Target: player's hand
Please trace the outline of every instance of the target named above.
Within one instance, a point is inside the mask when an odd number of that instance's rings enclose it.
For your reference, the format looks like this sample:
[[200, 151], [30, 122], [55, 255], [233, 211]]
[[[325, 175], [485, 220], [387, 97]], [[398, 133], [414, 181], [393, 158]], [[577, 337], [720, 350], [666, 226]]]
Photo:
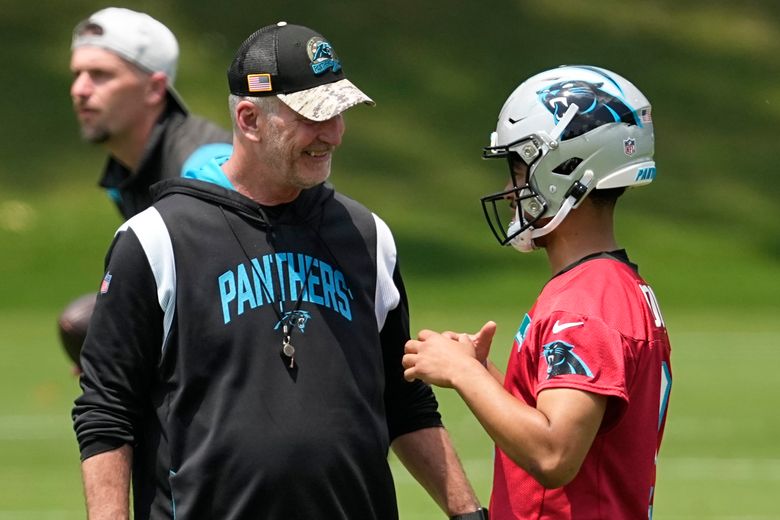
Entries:
[[483, 370], [476, 357], [475, 347], [469, 335], [465, 334], [459, 334], [455, 340], [450, 333], [446, 335], [427, 330], [423, 330], [419, 332], [417, 340], [409, 340], [405, 346], [405, 354], [401, 360], [405, 370], [404, 377], [409, 381], [419, 379], [427, 383], [442, 387], [453, 388], [455, 384], [455, 378], [475, 368]]
[[[477, 333], [467, 335], [474, 347], [476, 357], [485, 367], [489, 353], [497, 327], [496, 323], [492, 321], [487, 321]], [[448, 338], [457, 341], [463, 333], [457, 333], [450, 331], [446, 331], [441, 334]]]

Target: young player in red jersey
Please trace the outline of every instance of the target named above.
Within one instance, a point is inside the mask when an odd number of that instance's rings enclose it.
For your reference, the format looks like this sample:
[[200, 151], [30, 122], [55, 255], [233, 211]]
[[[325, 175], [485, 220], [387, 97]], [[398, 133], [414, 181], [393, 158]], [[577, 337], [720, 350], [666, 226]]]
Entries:
[[[504, 376], [486, 360], [496, 325], [489, 321], [474, 335], [424, 330], [407, 344], [403, 362], [407, 379], [421, 379], [431, 384], [456, 389], [497, 445], [490, 511], [492, 519], [628, 519], [652, 517], [657, 455], [662, 438], [671, 384], [670, 346], [663, 318], [653, 292], [616, 241], [613, 228], [614, 206], [626, 187], [648, 184], [655, 178], [653, 126], [649, 101], [634, 85], [613, 72], [591, 66], [565, 66], [537, 74], [519, 86], [506, 101], [484, 156], [508, 158], [511, 182], [503, 192], [482, 198], [486, 218], [498, 241], [526, 252], [540, 247], [546, 251], [553, 275], [520, 325]], [[514, 217], [505, 232], [501, 222], [500, 203], [510, 203]]]

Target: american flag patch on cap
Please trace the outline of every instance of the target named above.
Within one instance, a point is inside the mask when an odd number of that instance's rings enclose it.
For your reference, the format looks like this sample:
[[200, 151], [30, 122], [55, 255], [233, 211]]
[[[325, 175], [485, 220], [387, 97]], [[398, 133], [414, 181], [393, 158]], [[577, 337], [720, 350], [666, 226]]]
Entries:
[[652, 123], [651, 108], [645, 108], [640, 111], [640, 119], [642, 123]]
[[271, 76], [270, 74], [265, 73], [263, 74], [253, 74], [247, 75], [248, 88], [249, 92], [265, 92], [272, 91]]

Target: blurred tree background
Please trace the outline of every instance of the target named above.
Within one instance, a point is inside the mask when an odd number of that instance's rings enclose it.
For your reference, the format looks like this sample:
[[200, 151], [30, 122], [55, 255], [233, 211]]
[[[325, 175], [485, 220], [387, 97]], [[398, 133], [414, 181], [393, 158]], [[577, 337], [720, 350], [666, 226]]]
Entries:
[[[499, 363], [517, 325], [549, 274], [543, 253], [522, 256], [498, 247], [484, 223], [478, 197], [498, 190], [506, 180], [504, 165], [479, 159], [505, 97], [527, 76], [560, 64], [592, 64], [614, 70], [635, 83], [653, 103], [658, 177], [651, 186], [627, 193], [619, 205], [617, 235], [654, 286], [663, 306], [675, 349], [676, 377], [664, 456], [671, 457], [667, 482], [693, 471], [695, 500], [660, 479], [668, 498], [660, 497], [657, 518], [715, 518], [727, 498], [714, 494], [704, 472], [746, 473], [743, 499], [758, 500], [748, 487], [780, 481], [779, 423], [763, 407], [776, 408], [779, 383], [756, 377], [758, 368], [780, 360], [780, 299], [780, 188], [776, 179], [780, 110], [780, 4], [774, 0], [646, 0], [448, 2], [441, 0], [255, 2], [147, 1], [115, 3], [152, 14], [174, 30], [181, 48], [177, 88], [193, 111], [229, 126], [225, 72], [237, 46], [256, 28], [281, 20], [310, 26], [327, 36], [343, 61], [348, 77], [378, 102], [375, 108], [360, 107], [348, 112], [346, 141], [334, 159], [333, 184], [379, 213], [395, 231], [412, 306], [413, 326], [474, 330], [487, 319], [498, 319], [500, 327], [494, 353]], [[69, 299], [99, 286], [104, 253], [121, 218], [96, 183], [105, 158], [101, 149], [81, 142], [69, 100], [69, 39], [75, 23], [106, 4], [90, 0], [44, 0], [31, 4], [17, 0], [0, 0], [0, 47], [2, 138], [0, 145], [0, 368], [15, 376], [0, 385], [0, 456], [9, 461], [0, 472], [0, 518], [70, 518], [68, 511], [80, 502], [76, 450], [66, 417], [77, 388], [55, 340], [54, 319]], [[483, 501], [490, 487], [490, 444], [454, 396], [439, 392], [455, 436], [467, 456]], [[41, 491], [24, 484], [33, 472], [60, 483], [66, 504], [49, 488], [51, 507], [41, 505]], [[430, 518], [416, 498], [407, 498], [404, 477], [398, 477], [404, 518]], [[774, 518], [768, 505], [755, 507], [752, 518]], [[55, 430], [51, 442], [36, 442], [34, 431]], [[724, 454], [752, 464], [718, 466]], [[734, 482], [724, 478], [722, 490], [734, 490]]]
[[[668, 262], [688, 268], [655, 281], [667, 306], [764, 305], [777, 301], [770, 283], [748, 284], [757, 272], [770, 277], [780, 254], [779, 186], [773, 176], [777, 151], [771, 142], [780, 114], [778, 3], [770, 1], [623, 1], [497, 1], [489, 4], [402, 0], [371, 2], [231, 2], [218, 8], [210, 1], [129, 1], [125, 6], [149, 12], [169, 25], [180, 38], [181, 56], [177, 86], [191, 109], [227, 125], [225, 71], [238, 44], [257, 27], [282, 19], [315, 27], [334, 43], [350, 78], [376, 99], [377, 107], [349, 112], [347, 140], [335, 163], [333, 181], [340, 189], [363, 200], [394, 224], [408, 272], [420, 274], [425, 282], [462, 281], [499, 271], [514, 273], [516, 267], [486, 234], [477, 198], [504, 184], [504, 167], [478, 158], [506, 95], [526, 76], [558, 64], [594, 64], [615, 70], [635, 82], [653, 103], [657, 137], [658, 182], [625, 198], [621, 231], [627, 246], [641, 246], [649, 274], [669, 272]], [[3, 0], [0, 58], [4, 72], [2, 164], [0, 168], [0, 230], [15, 252], [10, 273], [38, 272], [37, 280], [15, 275], [3, 289], [14, 297], [3, 298], [0, 307], [58, 307], [67, 297], [64, 293], [83, 289], [82, 273], [94, 273], [103, 255], [82, 254], [87, 247], [101, 251], [119, 219], [94, 184], [105, 157], [100, 149], [80, 143], [69, 101], [69, 38], [74, 23], [102, 5], [94, 1], [42, 1], [34, 7], [19, 1]], [[523, 258], [524, 268], [545, 272], [542, 258]], [[86, 230], [82, 212], [72, 212], [74, 206], [94, 214]]]

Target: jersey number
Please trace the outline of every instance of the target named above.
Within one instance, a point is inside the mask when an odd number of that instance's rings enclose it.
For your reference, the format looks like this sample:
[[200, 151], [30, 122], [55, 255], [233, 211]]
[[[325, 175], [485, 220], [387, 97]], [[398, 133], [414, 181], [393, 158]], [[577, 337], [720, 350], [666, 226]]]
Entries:
[[652, 290], [649, 286], [640, 284], [639, 286], [652, 313], [654, 317], [655, 325], [658, 327], [665, 327], [665, 325], [660, 309], [658, 302]]

